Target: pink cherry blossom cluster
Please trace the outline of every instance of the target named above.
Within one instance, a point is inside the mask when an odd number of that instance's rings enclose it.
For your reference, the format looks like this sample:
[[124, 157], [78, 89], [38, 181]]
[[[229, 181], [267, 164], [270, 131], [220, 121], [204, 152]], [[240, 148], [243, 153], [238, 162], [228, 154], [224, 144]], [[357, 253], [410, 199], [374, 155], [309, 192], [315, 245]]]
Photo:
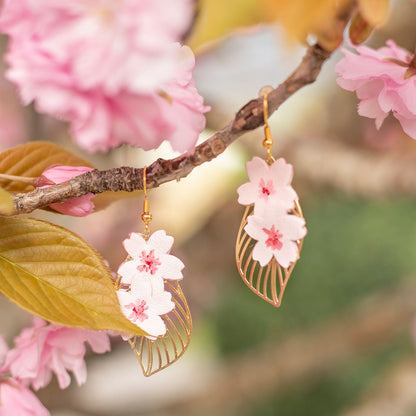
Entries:
[[18, 415], [23, 416], [49, 416], [50, 414], [30, 389], [30, 386], [35, 390], [45, 387], [52, 380], [52, 374], [56, 375], [60, 388], [63, 389], [69, 386], [71, 379], [68, 371], [72, 371], [79, 386], [86, 381], [86, 369], [84, 357], [86, 351], [85, 344], [87, 342], [95, 353], [103, 353], [110, 350], [110, 343], [108, 335], [104, 332], [99, 332], [87, 329], [71, 328], [48, 323], [39, 318], [35, 317], [33, 327], [26, 328], [15, 339], [15, 347], [9, 350], [3, 338], [0, 336], [0, 416]]
[[123, 244], [129, 256], [127, 261], [121, 264], [117, 272], [120, 277], [120, 287], [117, 292], [122, 312], [129, 320], [149, 334], [149, 339], [166, 334], [166, 326], [161, 316], [173, 310], [175, 306], [172, 300], [171, 293], [165, 290], [165, 280], [179, 280], [183, 278], [182, 270], [184, 266], [181, 260], [169, 253], [173, 244], [174, 238], [167, 235], [164, 230], [158, 230], [146, 240], [141, 234], [131, 233], [128, 239], [124, 240]]
[[306, 234], [305, 220], [290, 213], [293, 208], [298, 197], [291, 185], [293, 174], [293, 167], [282, 158], [278, 159], [270, 167], [262, 158], [255, 157], [246, 164], [247, 173], [250, 181], [240, 186], [237, 191], [239, 195], [238, 202], [243, 205], [254, 205], [254, 213], [247, 218], [247, 224], [244, 229], [248, 235], [257, 241], [252, 254], [253, 259], [259, 262], [261, 266], [265, 266], [274, 257], [281, 266], [285, 268], [298, 259], [298, 247], [295, 241], [303, 238]]
[[416, 72], [414, 56], [404, 49], [397, 46], [394, 41], [388, 40], [386, 46], [376, 50], [363, 46], [351, 46], [358, 54], [352, 52], [346, 49], [342, 49], [345, 56], [337, 65], [335, 69], [340, 76], [337, 81], [340, 86], [349, 91], [356, 91], [358, 98], [361, 100], [358, 107], [358, 113], [362, 116], [374, 119], [378, 130], [390, 112], [398, 119], [405, 133], [416, 140], [416, 76]]
[[179, 43], [191, 23], [194, 4], [193, 0], [74, 0], [68, 1], [34, 0], [4, 0], [0, 18], [0, 30], [11, 37], [6, 58], [10, 68], [5, 75], [18, 86], [22, 101], [26, 104], [34, 101], [39, 112], [46, 113], [70, 122], [73, 136], [80, 146], [89, 151], [105, 151], [124, 143], [140, 147], [146, 150], [157, 148], [163, 140], [168, 140], [173, 149], [182, 152], [191, 150], [205, 125], [204, 113], [208, 110], [195, 86], [192, 74], [195, 62], [192, 51]]

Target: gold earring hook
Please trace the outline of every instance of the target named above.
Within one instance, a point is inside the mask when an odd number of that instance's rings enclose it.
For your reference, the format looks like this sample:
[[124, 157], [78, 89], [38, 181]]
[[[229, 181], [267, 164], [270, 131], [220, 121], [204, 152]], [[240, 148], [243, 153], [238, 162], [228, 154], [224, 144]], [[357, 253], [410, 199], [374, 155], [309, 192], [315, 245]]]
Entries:
[[149, 238], [150, 234], [149, 227], [149, 223], [152, 219], [152, 216], [149, 211], [150, 205], [149, 201], [147, 197], [147, 186], [146, 171], [147, 167], [145, 166], [143, 170], [143, 186], [144, 196], [145, 198], [143, 204], [143, 212], [141, 216], [141, 218], [145, 224], [145, 234], [144, 236], [146, 240]]
[[263, 96], [263, 107], [264, 125], [265, 123], [264, 132], [265, 138], [263, 141], [263, 146], [266, 150], [267, 152], [266, 161], [269, 165], [273, 163], [274, 159], [271, 152], [271, 149], [273, 145], [273, 141], [271, 137], [271, 132], [270, 127], [268, 121], [268, 92], [266, 91]]

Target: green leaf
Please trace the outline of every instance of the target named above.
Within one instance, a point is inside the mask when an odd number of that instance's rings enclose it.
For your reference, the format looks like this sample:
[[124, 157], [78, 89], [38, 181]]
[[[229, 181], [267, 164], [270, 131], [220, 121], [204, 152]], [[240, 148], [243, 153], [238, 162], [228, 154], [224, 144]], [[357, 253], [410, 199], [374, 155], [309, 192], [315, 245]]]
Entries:
[[12, 195], [6, 191], [4, 189], [0, 188], [0, 215], [10, 215], [13, 213], [14, 209], [14, 204]]
[[125, 318], [120, 309], [110, 271], [96, 251], [79, 237], [67, 230], [46, 222], [26, 218], [0, 217], [0, 292], [24, 309], [48, 321], [67, 326], [87, 328], [98, 330], [109, 329], [143, 336], [143, 331]]

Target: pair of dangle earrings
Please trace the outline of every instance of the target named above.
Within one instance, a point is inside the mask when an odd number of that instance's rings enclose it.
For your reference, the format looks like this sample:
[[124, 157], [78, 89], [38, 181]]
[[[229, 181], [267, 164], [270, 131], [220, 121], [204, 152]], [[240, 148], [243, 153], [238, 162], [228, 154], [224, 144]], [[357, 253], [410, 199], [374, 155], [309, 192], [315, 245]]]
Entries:
[[174, 240], [172, 236], [168, 236], [164, 230], [159, 230], [150, 235], [149, 224], [152, 219], [149, 209], [149, 203], [146, 186], [146, 166], [143, 170], [143, 185], [144, 195], [143, 212], [141, 217], [144, 223], [144, 234], [131, 232], [130, 237], [123, 241], [123, 245], [128, 254], [127, 258], [120, 266], [117, 272], [116, 290], [122, 313], [132, 322], [149, 335], [137, 336], [124, 335], [123, 339], [127, 340], [135, 353], [145, 376], [149, 376], [169, 366], [183, 355], [190, 342], [192, 330], [192, 321], [190, 311], [185, 297], [179, 283], [183, 277], [182, 270], [185, 266], [179, 258], [169, 254]]
[[273, 142], [268, 121], [268, 93], [264, 92], [263, 97], [264, 132], [265, 138], [262, 145], [267, 151], [265, 160], [255, 157], [245, 165], [249, 181], [239, 187], [237, 191], [239, 195], [238, 202], [247, 206], [238, 232], [236, 246], [236, 261], [238, 270], [243, 280], [251, 290], [263, 299], [276, 307], [280, 306], [285, 289], [294, 267], [299, 257], [303, 239], [307, 232], [304, 219], [297, 194], [291, 185], [293, 174], [293, 166], [281, 158], [275, 160], [272, 155], [271, 150]]

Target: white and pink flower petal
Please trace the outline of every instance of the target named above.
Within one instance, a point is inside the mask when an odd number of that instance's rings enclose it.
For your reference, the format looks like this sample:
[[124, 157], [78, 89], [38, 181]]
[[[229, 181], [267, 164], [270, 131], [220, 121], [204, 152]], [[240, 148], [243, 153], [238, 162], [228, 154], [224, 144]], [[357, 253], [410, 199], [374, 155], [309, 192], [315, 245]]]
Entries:
[[263, 267], [269, 263], [273, 256], [273, 251], [267, 248], [264, 242], [262, 241], [258, 241], [254, 247], [252, 254], [252, 258], [260, 263], [261, 266]]
[[292, 241], [284, 241], [280, 250], [273, 250], [273, 254], [277, 261], [281, 266], [285, 268], [289, 267], [291, 263], [295, 262], [298, 258], [299, 249], [296, 243]]
[[293, 178], [293, 166], [286, 162], [284, 158], [278, 158], [270, 167], [270, 176], [275, 178], [277, 184], [281, 186], [290, 185]]
[[167, 253], [171, 250], [174, 240], [175, 239], [171, 236], [167, 235], [165, 230], [159, 230], [155, 232], [148, 238], [147, 245], [153, 249], [155, 249], [163, 253]]
[[123, 245], [128, 254], [133, 258], [141, 257], [140, 256], [143, 250], [146, 250], [147, 246], [146, 242], [142, 235], [134, 232], [130, 234], [129, 238], [123, 241]]
[[250, 182], [248, 182], [238, 187], [237, 191], [239, 195], [238, 202], [239, 203], [243, 205], [247, 205], [254, 204], [258, 198], [258, 186]]
[[259, 157], [255, 156], [252, 160], [246, 163], [246, 169], [250, 182], [256, 183], [257, 182], [262, 178], [266, 177], [267, 176], [269, 172], [269, 168], [268, 164], [264, 160]]
[[157, 295], [152, 297], [151, 301], [149, 301], [149, 304], [151, 312], [152, 313], [159, 315], [163, 315], [168, 313], [172, 311], [175, 307], [175, 305], [172, 301], [172, 296], [170, 292], [165, 291]]
[[153, 337], [157, 337], [165, 335], [166, 331], [166, 326], [163, 320], [160, 316], [156, 315], [149, 315], [149, 317], [145, 320], [135, 324], [138, 326], [146, 332]]
[[127, 284], [131, 284], [134, 278], [136, 278], [139, 274], [139, 273], [137, 269], [137, 262], [134, 260], [133, 260], [122, 263], [119, 267], [117, 274], [121, 276], [121, 279], [122, 283]]
[[285, 239], [294, 241], [302, 238], [306, 235], [307, 231], [305, 226], [305, 222], [304, 218], [301, 218], [294, 215], [285, 215], [275, 219], [274, 223], [276, 228], [282, 233]]
[[150, 282], [152, 287], [152, 296], [156, 296], [165, 291], [165, 286], [163, 278], [159, 275], [156, 275], [149, 278], [150, 277], [144, 277], [148, 279], [149, 279]]
[[252, 215], [247, 218], [247, 223], [244, 229], [249, 236], [256, 240], [261, 241], [265, 241], [266, 237], [263, 231], [262, 232], [263, 224], [263, 220], [261, 216], [253, 215]]
[[164, 279], [173, 280], [179, 280], [183, 278], [182, 270], [185, 267], [183, 262], [178, 258], [172, 255], [161, 255], [161, 265], [158, 271], [158, 275]]
[[131, 284], [130, 288], [130, 292], [133, 297], [139, 297], [147, 300], [151, 298], [152, 296], [152, 287], [151, 283], [149, 279], [141, 278], [137, 279], [135, 279]]

